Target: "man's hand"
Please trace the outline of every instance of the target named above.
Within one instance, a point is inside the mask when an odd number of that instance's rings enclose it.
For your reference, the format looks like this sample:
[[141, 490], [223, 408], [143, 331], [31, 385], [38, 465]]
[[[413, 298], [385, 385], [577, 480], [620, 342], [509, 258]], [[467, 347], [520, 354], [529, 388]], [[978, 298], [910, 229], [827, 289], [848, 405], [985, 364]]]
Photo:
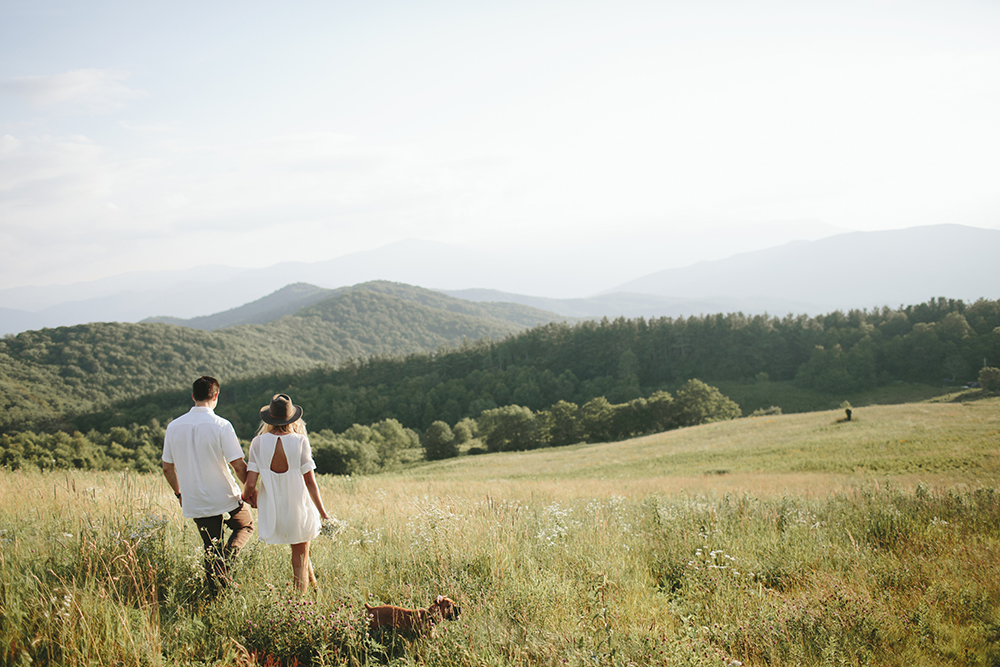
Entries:
[[244, 502], [249, 503], [252, 508], [257, 508], [257, 482], [259, 477], [258, 472], [248, 471], [246, 475], [246, 482], [245, 482], [242, 494], [242, 498]]
[[163, 473], [171, 487], [179, 503], [182, 507], [182, 499], [177, 478], [175, 467], [173, 463], [168, 463], [164, 461], [162, 464]]

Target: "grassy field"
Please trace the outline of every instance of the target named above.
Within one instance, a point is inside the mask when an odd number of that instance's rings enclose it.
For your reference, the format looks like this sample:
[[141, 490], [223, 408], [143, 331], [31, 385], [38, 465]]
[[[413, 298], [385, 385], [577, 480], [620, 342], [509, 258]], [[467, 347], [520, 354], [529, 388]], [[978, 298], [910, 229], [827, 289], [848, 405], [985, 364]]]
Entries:
[[845, 400], [857, 407], [898, 404], [929, 400], [934, 398], [949, 395], [957, 390], [944, 387], [900, 382], [889, 383], [872, 389], [834, 394], [803, 388], [790, 381], [739, 382], [733, 381], [715, 381], [711, 382], [725, 395], [738, 403], [747, 416], [756, 410], [778, 406], [786, 413], [811, 412], [837, 408]]
[[[209, 602], [203, 594], [200, 542], [160, 476], [131, 474], [0, 472], [0, 664], [90, 665], [413, 664], [453, 665], [1000, 665], [1000, 399], [954, 402], [930, 402], [856, 409], [851, 423], [838, 411], [760, 417], [713, 424], [616, 443], [465, 457], [373, 477], [320, 479], [326, 505], [338, 520], [312, 546], [321, 589], [301, 598], [292, 594], [288, 549], [250, 542], [234, 572], [240, 586]], [[366, 600], [424, 607], [438, 594], [451, 595], [463, 608], [462, 618], [438, 628], [436, 637], [411, 640], [366, 636], [362, 605]]]

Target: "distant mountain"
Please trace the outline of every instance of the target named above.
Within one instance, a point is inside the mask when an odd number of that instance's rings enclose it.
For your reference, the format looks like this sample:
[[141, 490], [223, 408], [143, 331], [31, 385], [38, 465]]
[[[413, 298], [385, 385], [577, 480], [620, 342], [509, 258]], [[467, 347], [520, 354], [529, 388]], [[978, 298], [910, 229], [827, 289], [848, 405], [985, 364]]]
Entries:
[[211, 331], [244, 324], [267, 324], [288, 315], [302, 314], [303, 309], [330, 299], [357, 291], [370, 291], [388, 295], [429, 307], [480, 318], [497, 320], [520, 327], [530, 327], [549, 322], [566, 320], [571, 318], [519, 303], [504, 303], [498, 298], [496, 303], [483, 305], [419, 287], [386, 281], [372, 281], [367, 283], [331, 290], [303, 283], [289, 285], [261, 299], [221, 313], [186, 320], [177, 318], [162, 317], [148, 318], [143, 322], [152, 323], [165, 323]]
[[[60, 425], [63, 416], [106, 406], [130, 396], [187, 387], [194, 377], [208, 372], [224, 381], [270, 373], [287, 373], [369, 357], [394, 357], [421, 352], [430, 352], [484, 338], [501, 339], [535, 324], [566, 319], [520, 305], [467, 303], [429, 290], [391, 283], [377, 283], [330, 292], [309, 286], [290, 286], [230, 317], [233, 321], [276, 315], [284, 302], [293, 312], [264, 323], [246, 323], [212, 331], [160, 323], [98, 323], [31, 331], [0, 339], [0, 402], [7, 407], [0, 414], [0, 434], [16, 428], [49, 428]], [[306, 303], [318, 296], [327, 297], [312, 303]]]
[[688, 299], [778, 299], [803, 304], [807, 313], [814, 314], [831, 310], [919, 303], [938, 296], [974, 301], [978, 298], [996, 298], [1000, 292], [1000, 231], [955, 225], [938, 225], [889, 231], [855, 232], [808, 242], [799, 242], [710, 262], [703, 262], [687, 267], [662, 271], [619, 285], [609, 293], [629, 292]]
[[[411, 239], [323, 262], [279, 264], [259, 270], [212, 266], [186, 271], [135, 273], [85, 284], [0, 290], [0, 334], [96, 321], [137, 322], [151, 317], [189, 319], [188, 326], [215, 328], [232, 324], [222, 314], [259, 300], [290, 284], [303, 283], [332, 290], [369, 281], [391, 281], [420, 285], [478, 301], [473, 288], [496, 290], [503, 301], [536, 307], [570, 317], [675, 316], [718, 312], [823, 313], [833, 309], [920, 302], [936, 295], [967, 299], [989, 294], [999, 231], [950, 225], [881, 232], [858, 232], [829, 236], [836, 229], [803, 220], [794, 224], [713, 229], [713, 235], [667, 237], [612, 237], [600, 244], [570, 241], [556, 248], [502, 248], [482, 249]], [[723, 257], [741, 247], [752, 251], [674, 269], [694, 257]], [[794, 237], [799, 226], [804, 230], [797, 238], [813, 239], [762, 249], [762, 245]], [[232, 315], [249, 323], [271, 316], [243, 310]]]
[[744, 249], [758, 249], [795, 239], [814, 239], [844, 231], [817, 221], [785, 221], [667, 233], [660, 231], [637, 235], [611, 234], [608, 238], [586, 241], [571, 238], [557, 246], [538, 248], [519, 245], [482, 248], [414, 239], [401, 240], [372, 250], [347, 254], [325, 262], [287, 262], [260, 269], [208, 266], [176, 271], [135, 272], [83, 283], [0, 289], [0, 334], [99, 321], [137, 322], [149, 318], [195, 319], [218, 314], [266, 297], [285, 285], [305, 283], [329, 289], [382, 280], [442, 289], [492, 288], [514, 293], [584, 297], [606, 290], [608, 286], [660, 269], [688, 264], [695, 258], [722, 258]]
[[744, 299], [728, 298], [700, 299], [686, 299], [625, 292], [616, 292], [587, 298], [569, 299], [554, 299], [513, 294], [492, 290], [473, 289], [449, 291], [443, 293], [465, 300], [480, 302], [502, 301], [523, 304], [569, 317], [595, 319], [624, 317], [628, 318], [683, 317], [695, 315], [735, 312], [742, 312], [748, 314], [806, 312], [809, 308], [809, 304], [773, 298]]
[[164, 323], [211, 331], [244, 324], [264, 324], [294, 313], [302, 308], [307, 307], [331, 297], [333, 291], [304, 283], [294, 283], [260, 299], [220, 313], [188, 319], [169, 317], [152, 317], [141, 321], [145, 323]]
[[169, 314], [175, 317], [190, 317], [223, 311], [259, 298], [295, 280], [277, 284], [257, 280], [251, 271], [226, 267], [202, 267], [193, 271], [169, 271], [125, 274], [102, 280], [65, 286], [27, 287], [0, 290], [0, 307], [8, 307], [6, 312], [0, 310], [0, 334], [17, 333], [22, 331], [95, 322], [135, 322], [158, 315]]

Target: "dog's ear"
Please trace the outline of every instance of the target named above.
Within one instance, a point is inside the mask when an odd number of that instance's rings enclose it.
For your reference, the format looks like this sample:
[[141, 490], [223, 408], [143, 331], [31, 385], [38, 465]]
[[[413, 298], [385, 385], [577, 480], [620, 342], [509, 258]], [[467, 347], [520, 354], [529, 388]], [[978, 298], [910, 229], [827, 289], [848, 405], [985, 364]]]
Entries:
[[435, 604], [439, 604], [444, 600], [444, 596], [440, 595], [439, 594], [435, 600]]

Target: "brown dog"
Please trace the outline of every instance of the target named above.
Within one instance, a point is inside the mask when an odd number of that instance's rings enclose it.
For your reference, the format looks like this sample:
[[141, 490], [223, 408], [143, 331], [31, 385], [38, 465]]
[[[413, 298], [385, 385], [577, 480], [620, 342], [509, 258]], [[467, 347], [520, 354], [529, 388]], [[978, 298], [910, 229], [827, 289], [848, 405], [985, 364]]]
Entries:
[[365, 604], [366, 613], [369, 619], [369, 631], [374, 632], [382, 628], [390, 628], [400, 633], [433, 635], [434, 626], [444, 620], [455, 620], [461, 612], [461, 608], [446, 596], [438, 596], [427, 609], [409, 609], [392, 605], [370, 606]]

